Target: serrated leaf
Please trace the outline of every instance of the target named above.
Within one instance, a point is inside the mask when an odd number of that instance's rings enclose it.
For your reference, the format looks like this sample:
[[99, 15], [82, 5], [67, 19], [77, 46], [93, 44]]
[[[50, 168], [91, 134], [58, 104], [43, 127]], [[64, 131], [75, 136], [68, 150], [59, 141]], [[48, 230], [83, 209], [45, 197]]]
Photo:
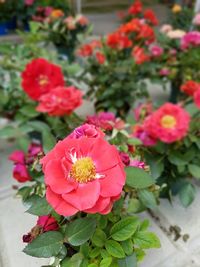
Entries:
[[135, 254], [130, 255], [132, 256], [128, 256], [124, 259], [118, 260], [119, 267], [137, 267], [137, 259]]
[[41, 216], [50, 214], [52, 210], [53, 210], [51, 206], [47, 203], [46, 198], [42, 198], [38, 196], [35, 196], [31, 197], [28, 201], [31, 206], [30, 207], [26, 212], [34, 215]]
[[58, 254], [62, 248], [63, 242], [63, 237], [61, 233], [59, 232], [54, 231], [50, 231], [45, 233], [44, 233], [39, 236], [26, 246], [23, 252], [31, 256], [41, 258], [49, 258]]
[[105, 243], [105, 247], [108, 253], [112, 256], [116, 258], [124, 258], [125, 256], [125, 254], [121, 245], [117, 242], [113, 240], [109, 240]]
[[96, 226], [96, 220], [91, 218], [80, 218], [82, 219], [77, 219], [69, 224], [67, 227], [65, 236], [67, 237], [69, 243], [74, 246], [78, 246], [83, 244], [91, 238], [91, 237], [94, 233]]
[[128, 217], [121, 220], [115, 224], [113, 226], [110, 231], [111, 236], [114, 240], [119, 241], [123, 241], [131, 237], [135, 232], [136, 231], [139, 224], [139, 222], [138, 218], [134, 217]]
[[125, 167], [126, 175], [127, 175], [126, 180], [126, 184], [131, 187], [134, 188], [139, 189], [143, 189], [148, 187], [154, 184], [155, 182], [154, 178], [145, 171], [142, 169], [134, 167], [127, 167], [126, 169]]
[[133, 239], [135, 244], [139, 246], [141, 248], [147, 249], [154, 248], [160, 248], [160, 242], [158, 238], [154, 233], [150, 232], [142, 231], [138, 231], [140, 232], [137, 232]]

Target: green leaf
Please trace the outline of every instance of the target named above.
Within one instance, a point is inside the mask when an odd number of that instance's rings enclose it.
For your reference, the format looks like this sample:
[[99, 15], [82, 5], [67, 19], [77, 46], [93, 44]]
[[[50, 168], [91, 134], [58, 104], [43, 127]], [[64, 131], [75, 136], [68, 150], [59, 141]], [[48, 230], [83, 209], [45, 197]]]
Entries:
[[96, 230], [92, 238], [91, 239], [93, 244], [98, 247], [103, 247], [106, 240], [106, 234], [100, 229], [96, 229]]
[[83, 260], [83, 255], [80, 253], [76, 253], [78, 254], [74, 254], [70, 259], [65, 266], [68, 267], [80, 267]]
[[67, 237], [69, 243], [74, 246], [78, 246], [83, 244], [91, 238], [91, 237], [94, 233], [96, 226], [96, 220], [91, 218], [80, 218], [82, 219], [78, 219], [70, 223], [67, 227], [65, 236]]
[[52, 210], [53, 210], [51, 206], [47, 203], [46, 198], [42, 198], [38, 196], [34, 196], [30, 198], [29, 198], [28, 202], [32, 204], [31, 205], [30, 207], [26, 212], [31, 214], [39, 216], [46, 215], [50, 214]]
[[48, 258], [54, 256], [55, 256], [59, 253], [62, 248], [63, 242], [63, 237], [61, 233], [59, 232], [54, 231], [50, 231], [43, 234], [42, 234], [27, 245], [23, 251], [25, 253], [31, 256], [41, 258]]
[[141, 145], [142, 143], [140, 139], [136, 138], [129, 138], [127, 141], [128, 144], [131, 145]]
[[175, 165], [183, 165], [187, 164], [187, 161], [184, 157], [184, 155], [177, 151], [172, 151], [174, 152], [170, 154], [169, 157], [168, 156], [170, 162]]
[[115, 224], [113, 226], [110, 231], [111, 236], [114, 240], [119, 241], [123, 241], [131, 237], [135, 232], [136, 231], [139, 224], [139, 221], [137, 217], [128, 217], [121, 220]]
[[124, 258], [125, 256], [125, 254], [121, 245], [117, 242], [113, 240], [109, 240], [105, 243], [105, 247], [108, 253], [112, 256], [116, 258]]
[[104, 258], [100, 263], [100, 267], [107, 267], [111, 266], [112, 261], [112, 257], [106, 257], [108, 258]]
[[153, 233], [152, 232], [140, 231], [141, 232], [137, 232], [133, 239], [135, 244], [139, 246], [141, 248], [147, 249], [154, 248], [160, 248], [160, 242], [157, 236]]
[[96, 247], [89, 252], [89, 257], [93, 259], [94, 258], [96, 258], [99, 254], [100, 256], [101, 250], [101, 248], [97, 247]]
[[133, 188], [139, 189], [143, 189], [148, 187], [154, 184], [155, 182], [154, 178], [142, 169], [134, 167], [126, 167], [125, 170], [127, 175], [126, 180], [126, 184], [129, 186]]
[[37, 107], [34, 105], [26, 105], [24, 106], [20, 109], [20, 112], [27, 117], [32, 118], [38, 116], [39, 114], [36, 110], [35, 108]]
[[196, 192], [195, 188], [192, 184], [188, 183], [185, 183], [181, 188], [181, 190], [179, 192], [179, 198], [181, 202], [184, 207], [188, 207], [193, 201], [195, 197], [195, 192]]
[[190, 164], [188, 166], [189, 172], [194, 176], [192, 177], [200, 179], [200, 167], [198, 165]]
[[129, 240], [122, 241], [121, 244], [123, 248], [123, 249], [127, 256], [128, 254], [128, 256], [131, 255], [133, 252], [133, 246], [134, 248], [133, 243], [131, 239], [127, 239]]
[[147, 190], [141, 190], [138, 192], [138, 196], [140, 200], [144, 206], [151, 209], [155, 209], [157, 208], [157, 204], [156, 199], [153, 193]]
[[16, 138], [20, 136], [21, 134], [21, 133], [18, 129], [11, 126], [5, 126], [5, 127], [0, 129], [0, 138]]
[[137, 259], [135, 254], [130, 255], [132, 256], [128, 256], [124, 259], [122, 259], [118, 261], [119, 267], [137, 267]]
[[135, 199], [130, 199], [128, 203], [128, 205], [127, 212], [130, 213], [137, 213], [143, 211], [145, 209], [144, 205], [142, 205], [141, 201], [137, 200], [139, 199], [133, 198]]

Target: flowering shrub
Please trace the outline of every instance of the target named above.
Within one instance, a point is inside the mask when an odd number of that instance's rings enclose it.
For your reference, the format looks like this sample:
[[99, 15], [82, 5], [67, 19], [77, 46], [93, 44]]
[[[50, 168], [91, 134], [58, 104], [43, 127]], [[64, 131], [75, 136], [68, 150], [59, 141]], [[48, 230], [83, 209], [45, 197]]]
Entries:
[[[190, 205], [194, 199], [195, 195], [195, 188], [191, 178], [199, 178], [199, 168], [198, 164], [199, 160], [199, 156], [198, 152], [199, 148], [199, 130], [197, 125], [199, 120], [199, 112], [193, 103], [195, 94], [200, 92], [198, 88], [194, 95], [189, 96], [190, 101], [175, 105], [168, 102], [155, 111], [153, 109], [147, 112], [142, 111], [136, 125], [133, 129], [133, 136], [139, 138], [143, 143], [143, 149], [146, 161], [150, 166], [153, 176], [162, 188], [161, 197], [165, 197], [171, 199], [173, 195], [178, 195], [182, 204], [186, 206]], [[147, 109], [148, 106], [143, 105], [143, 110]], [[141, 129], [139, 133], [138, 126]]]
[[151, 59], [149, 50], [149, 46], [155, 41], [155, 33], [153, 27], [156, 22], [152, 23], [152, 19], [148, 18], [150, 11], [146, 12], [142, 11], [136, 15], [132, 17], [117, 28], [116, 30], [100, 40], [94, 40], [82, 46], [76, 53], [83, 59], [85, 64], [85, 71], [83, 75], [87, 84], [89, 87], [88, 96], [95, 101], [95, 106], [97, 111], [102, 110], [107, 110], [111, 109], [118, 113], [122, 118], [130, 109], [130, 107], [136, 99], [147, 95], [145, 83], [141, 78], [146, 68], [145, 66]]
[[75, 16], [66, 16], [62, 10], [52, 10], [49, 16], [43, 22], [40, 26], [42, 32], [46, 33], [47, 35], [47, 40], [55, 45], [59, 53], [66, 55], [67, 55], [69, 60], [73, 60], [74, 58], [74, 51], [77, 45], [80, 44], [81, 39], [86, 36], [89, 32], [89, 23], [88, 19], [84, 16], [80, 14]]
[[[147, 230], [149, 225], [147, 220], [142, 222], [133, 213], [143, 210], [146, 205], [150, 208], [155, 208], [158, 190], [154, 184], [154, 180], [148, 173], [148, 169], [144, 162], [134, 159], [130, 159], [127, 153], [118, 151], [119, 147], [117, 143], [122, 145], [122, 141], [114, 136], [109, 138], [109, 142], [105, 140], [105, 135], [99, 128], [89, 124], [84, 124], [76, 129], [63, 140], [58, 142], [53, 149], [43, 157], [40, 146], [30, 146], [26, 161], [32, 155], [31, 160], [27, 166], [27, 170], [31, 178], [32, 185], [21, 187], [18, 193], [29, 206], [28, 213], [38, 216], [37, 223], [28, 233], [23, 236], [23, 241], [28, 244], [23, 251], [27, 254], [36, 257], [42, 257], [47, 258], [54, 257], [54, 262], [52, 266], [65, 266], [65, 264], [72, 264], [77, 259], [88, 266], [94, 263], [100, 264], [105, 262], [119, 266], [128, 260], [133, 265], [144, 258], [144, 249], [160, 247], [160, 243], [155, 234]], [[10, 157], [11, 161], [24, 159], [24, 152], [16, 151]], [[124, 135], [125, 141], [139, 142]], [[41, 248], [41, 244], [47, 244], [45, 251]], [[116, 135], [123, 135], [119, 130]], [[116, 145], [108, 144], [115, 141]], [[145, 239], [145, 244], [141, 241]]]

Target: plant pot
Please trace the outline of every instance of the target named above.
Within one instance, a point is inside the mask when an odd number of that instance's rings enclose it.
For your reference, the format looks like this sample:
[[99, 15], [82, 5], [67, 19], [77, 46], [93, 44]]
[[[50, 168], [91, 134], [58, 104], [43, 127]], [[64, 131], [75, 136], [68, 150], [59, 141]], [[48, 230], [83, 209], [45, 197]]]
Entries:
[[0, 36], [6, 35], [10, 32], [8, 31], [14, 31], [16, 28], [16, 18], [13, 18], [9, 21], [5, 22], [1, 22], [0, 25]]

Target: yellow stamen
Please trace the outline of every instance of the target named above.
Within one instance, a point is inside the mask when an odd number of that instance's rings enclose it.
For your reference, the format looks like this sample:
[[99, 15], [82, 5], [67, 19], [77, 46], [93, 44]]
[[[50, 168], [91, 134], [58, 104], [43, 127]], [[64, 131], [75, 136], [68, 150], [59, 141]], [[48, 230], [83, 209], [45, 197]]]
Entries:
[[42, 74], [39, 78], [39, 84], [40, 86], [44, 86], [48, 84], [49, 82], [49, 80], [47, 76], [43, 75]]
[[177, 122], [175, 117], [170, 115], [167, 115], [163, 116], [161, 120], [161, 124], [163, 128], [173, 128], [175, 127]]
[[70, 173], [71, 178], [75, 179], [77, 182], [82, 183], [86, 183], [94, 179], [95, 179], [96, 173], [96, 169], [94, 164], [91, 158], [87, 157], [79, 159], [72, 165], [72, 167]]

